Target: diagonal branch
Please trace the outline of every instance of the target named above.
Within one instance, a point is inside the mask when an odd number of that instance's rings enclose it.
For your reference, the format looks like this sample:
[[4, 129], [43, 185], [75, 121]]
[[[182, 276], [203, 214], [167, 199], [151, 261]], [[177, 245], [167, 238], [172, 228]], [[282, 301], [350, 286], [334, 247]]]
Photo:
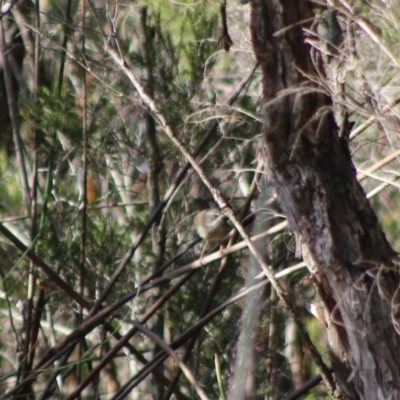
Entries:
[[256, 260], [262, 268], [265, 274], [268, 278], [282, 301], [291, 318], [295, 321], [304, 342], [306, 344], [315, 363], [320, 370], [321, 375], [332, 394], [335, 392], [335, 385], [329, 370], [323, 361], [321, 356], [311, 340], [294, 306], [280, 284], [275, 277], [273, 271], [264, 261], [262, 255], [258, 250], [243, 226], [235, 215], [231, 207], [226, 201], [219, 190], [213, 186], [201, 167], [185, 147], [178, 137], [176, 133], [154, 99], [146, 92], [144, 88], [138, 80], [124, 58], [112, 49], [108, 47], [107, 51], [116, 64], [121, 68], [138, 92], [142, 100], [152, 114], [154, 118], [162, 127], [169, 138], [188, 160], [203, 182], [210, 191], [221, 210], [230, 220], [244, 240]]
[[154, 342], [170, 356], [174, 359], [196, 391], [199, 396], [202, 400], [208, 400], [208, 398], [197, 382], [193, 375], [187, 367], [178, 357], [172, 348], [165, 343], [160, 337], [155, 334], [149, 329], [143, 325], [135, 321], [133, 321], [134, 326], [141, 332], [152, 339]]
[[53, 282], [72, 299], [76, 301], [80, 305], [86, 308], [89, 308], [89, 303], [76, 292], [55, 272], [33, 251], [27, 247], [14, 236], [4, 225], [0, 223], [0, 233], [4, 235], [11, 243], [28, 257], [33, 263], [41, 268], [41, 269], [49, 278]]

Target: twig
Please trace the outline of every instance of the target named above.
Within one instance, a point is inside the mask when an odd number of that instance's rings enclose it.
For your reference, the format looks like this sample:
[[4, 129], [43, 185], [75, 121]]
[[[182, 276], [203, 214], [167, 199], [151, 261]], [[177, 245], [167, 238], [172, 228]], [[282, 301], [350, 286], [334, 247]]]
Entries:
[[[223, 310], [227, 307], [245, 297], [249, 294], [260, 289], [269, 283], [269, 279], [264, 279], [264, 280], [248, 288], [240, 290], [220, 305], [214, 309], [189, 328], [174, 340], [170, 345], [171, 348], [175, 349], [182, 345], [191, 337], [203, 327], [207, 324]], [[111, 400], [118, 400], [123, 399], [126, 394], [136, 386], [163, 361], [168, 357], [164, 352], [160, 352], [146, 366], [121, 387], [120, 391]], [[277, 279], [287, 274], [283, 271], [276, 273]], [[277, 264], [282, 262], [282, 260], [278, 260]]]
[[376, 171], [389, 163], [395, 159], [400, 156], [400, 150], [398, 150], [393, 153], [389, 155], [373, 165], [373, 166], [365, 170], [365, 174], [361, 173], [357, 175], [357, 178], [359, 182], [360, 182], [366, 178], [367, 176], [366, 174], [370, 174]]
[[222, 380], [220, 363], [218, 354], [216, 353], [214, 354], [215, 368], [218, 385], [219, 390], [220, 394], [220, 400], [226, 400], [226, 395], [224, 387]]
[[152, 331], [141, 324], [135, 321], [133, 323], [136, 328], [144, 334], [152, 339], [161, 348], [170, 356], [174, 359], [196, 391], [199, 396], [202, 400], [208, 400], [208, 398], [203, 391], [188, 368], [186, 366], [177, 356], [171, 347], [170, 347], [158, 336], [152, 332]]
[[[350, 140], [357, 136], [361, 133], [371, 125], [377, 120], [377, 116], [373, 115], [370, 117], [363, 123], [353, 130], [350, 134]], [[384, 115], [390, 111], [393, 108], [400, 103], [400, 96], [396, 97], [391, 103], [387, 104], [382, 110], [382, 114]]]
[[[310, 379], [304, 384], [299, 388], [295, 390], [283, 399], [284, 400], [294, 400], [298, 399], [302, 396], [307, 393], [313, 388], [319, 384], [322, 380], [322, 379], [321, 375], [316, 375]], [[330, 371], [333, 372], [333, 368], [330, 368]]]
[[386, 44], [372, 25], [371, 23], [360, 17], [355, 17], [354, 19], [357, 24], [366, 32], [375, 43], [377, 43], [384, 53], [389, 57], [396, 67], [400, 67], [400, 62], [398, 58], [390, 48]]
[[227, 22], [226, 9], [226, 0], [219, 0], [221, 1], [219, 11], [220, 34], [220, 36], [218, 40], [218, 47], [223, 48], [224, 48], [226, 52], [229, 52], [231, 46], [232, 46], [233, 42], [229, 34]]
[[64, 281], [60, 278], [58, 274], [51, 269], [36, 253], [28, 248], [21, 242], [2, 224], [0, 224], [0, 232], [17, 248], [23, 253], [38, 266], [39, 266], [46, 275], [62, 290], [72, 299], [76, 301], [79, 304], [89, 309], [89, 303], [84, 299], [77, 293]]
[[[104, 367], [123, 346], [137, 333], [137, 327], [135, 326], [115, 345], [108, 352], [96, 366], [78, 386], [67, 398], [66, 400], [72, 400], [76, 398], [90, 383], [94, 378]], [[191, 277], [194, 272], [190, 272], [185, 276], [172, 287], [163, 295], [153, 303], [153, 304], [141, 318], [140, 321], [143, 325], [149, 318], [151, 318], [154, 314], [187, 280]]]

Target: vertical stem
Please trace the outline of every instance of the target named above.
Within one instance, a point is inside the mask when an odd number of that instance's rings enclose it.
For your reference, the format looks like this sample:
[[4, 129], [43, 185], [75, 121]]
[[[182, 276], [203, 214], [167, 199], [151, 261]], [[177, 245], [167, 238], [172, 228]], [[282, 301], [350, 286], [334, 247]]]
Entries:
[[[21, 170], [21, 178], [25, 203], [28, 211], [31, 217], [31, 240], [33, 248], [37, 234], [37, 225], [36, 221], [37, 211], [37, 181], [38, 159], [37, 150], [38, 146], [37, 129], [33, 128], [32, 136], [33, 167], [31, 181], [31, 188], [32, 192], [30, 193], [23, 151], [23, 146], [17, 125], [17, 116], [15, 99], [12, 84], [12, 79], [9, 75], [8, 63], [5, 56], [3, 62], [6, 84], [7, 96], [9, 100], [9, 109], [14, 139], [17, 150], [17, 155]], [[38, 321], [33, 327], [33, 300], [35, 289], [34, 263], [30, 260], [28, 275], [28, 290], [26, 304], [26, 313], [24, 331], [23, 354], [21, 381], [23, 382], [31, 370], [35, 353], [35, 343], [37, 339], [40, 322]], [[34, 6], [35, 18], [34, 55], [34, 77], [32, 90], [33, 96], [35, 102], [39, 79], [39, 58], [40, 34], [39, 36], [40, 25], [39, 2], [35, 0]], [[31, 384], [27, 382], [22, 388], [18, 395], [22, 398], [30, 398], [33, 394]], [[2, 51], [5, 47], [3, 26], [2, 27]], [[41, 314], [36, 314], [39, 318]]]
[[[149, 202], [149, 211], [151, 215], [154, 212], [160, 203], [160, 191], [159, 176], [162, 165], [161, 155], [159, 149], [156, 132], [156, 124], [152, 115], [149, 112], [146, 116], [146, 120], [148, 144], [148, 173], [147, 186]], [[146, 64], [147, 80], [147, 89], [152, 95], [154, 92], [154, 86], [155, 51], [153, 45], [153, 36], [148, 22], [147, 7], [141, 8], [141, 27], [145, 38], [143, 51]], [[156, 271], [163, 263], [165, 248], [165, 233], [163, 227], [163, 223], [159, 217], [152, 226], [151, 234], [153, 251], [155, 256], [154, 271]], [[164, 315], [160, 313], [155, 317], [155, 321], [152, 327], [153, 331], [163, 339], [164, 321]], [[158, 380], [154, 379], [152, 386], [153, 400], [162, 399], [164, 394], [164, 387]], [[162, 295], [163, 287], [161, 286], [158, 290], [154, 292], [154, 301]], [[159, 347], [155, 342], [153, 349], [153, 354], [158, 353]], [[160, 367], [159, 373], [163, 373], [162, 372]]]
[[13, 88], [13, 80], [6, 55], [6, 46], [4, 25], [5, 21], [0, 19], [0, 56], [2, 64], [5, 85], [10, 118], [16, 154], [19, 166], [19, 170], [21, 182], [23, 198], [27, 211], [30, 212], [30, 206], [31, 200], [30, 198], [29, 187], [23, 150], [23, 144], [20, 136], [18, 127], [17, 108], [14, 89]]
[[268, 382], [270, 382], [270, 393], [267, 393], [266, 400], [271, 400], [275, 398], [278, 392], [276, 385], [276, 381], [277, 367], [276, 363], [277, 359], [277, 354], [276, 354], [278, 347], [276, 342], [277, 322], [277, 313], [275, 305], [277, 298], [277, 293], [272, 286], [270, 296], [270, 301], [271, 305], [270, 310], [268, 340], [268, 344], [269, 362], [267, 366]]
[[[80, 293], [83, 297], [85, 282], [85, 269], [86, 247], [87, 229], [86, 231], [87, 223], [87, 187], [88, 151], [87, 118], [87, 103], [86, 71], [83, 67], [81, 70], [82, 84], [82, 127], [83, 149], [83, 182], [82, 213], [82, 236], [80, 258]], [[81, 36], [82, 41], [81, 50], [84, 58], [85, 52], [85, 15], [86, 7], [85, 0], [82, 0], [82, 23], [81, 25], [82, 29]], [[77, 368], [77, 379], [79, 383], [81, 380], [81, 365], [78, 361]], [[78, 318], [78, 326], [83, 322], [83, 309], [81, 306]], [[83, 343], [81, 340], [78, 347], [79, 359], [80, 360], [83, 353]]]
[[68, 41], [68, 33], [69, 33], [71, 29], [70, 18], [71, 6], [72, 0], [68, 0], [65, 15], [65, 21], [63, 25], [64, 33], [62, 44], [62, 49], [61, 56], [59, 73], [58, 78], [58, 90], [61, 91], [63, 80], [65, 66], [66, 56], [66, 49]]
[[[86, 70], [82, 67], [82, 126], [83, 148], [83, 187], [82, 210], [82, 240], [81, 245], [80, 268], [81, 269], [80, 284], [81, 295], [83, 295], [84, 283], [84, 269], [86, 249], [86, 238], [87, 234], [86, 230], [87, 218], [87, 189], [88, 149], [87, 118], [87, 103], [86, 105], [87, 98], [86, 75]], [[82, 54], [85, 55], [85, 40], [84, 29], [85, 7], [85, 0], [82, 0]]]
[[[30, 260], [29, 269], [28, 284], [27, 307], [26, 329], [25, 333], [26, 337], [25, 347], [26, 353], [24, 373], [25, 377], [29, 372], [32, 366], [35, 352], [34, 351], [35, 343], [30, 339], [37, 337], [37, 332], [32, 332], [33, 308], [33, 298], [35, 291], [34, 263]], [[32, 135], [32, 139], [33, 165], [31, 181], [31, 229], [31, 241], [33, 246], [38, 233], [37, 226], [37, 191], [38, 151], [38, 132], [37, 128], [33, 128]], [[40, 16], [39, 1], [35, 0], [34, 8], [35, 14], [34, 52], [34, 77], [32, 90], [33, 96], [33, 102], [36, 102], [37, 92], [39, 86], [40, 72]], [[40, 326], [36, 325], [38, 329]]]

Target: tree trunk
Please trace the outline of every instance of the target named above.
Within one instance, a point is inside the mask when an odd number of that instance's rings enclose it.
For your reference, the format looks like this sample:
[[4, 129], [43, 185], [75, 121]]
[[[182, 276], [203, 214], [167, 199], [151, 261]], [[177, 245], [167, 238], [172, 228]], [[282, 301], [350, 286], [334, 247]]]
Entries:
[[322, 88], [315, 83], [319, 76], [311, 59], [309, 46], [305, 44], [302, 28], [313, 17], [311, 3], [304, 1], [282, 0], [252, 0], [251, 31], [254, 50], [262, 69], [263, 81], [265, 135], [265, 147], [272, 176], [276, 184], [279, 200], [297, 240], [328, 313], [328, 333], [336, 381], [342, 393], [353, 399], [400, 399], [400, 364], [397, 360], [400, 349], [400, 337], [396, 331], [394, 299], [398, 297], [399, 276], [391, 261], [396, 255], [379, 226], [377, 218], [356, 178], [355, 169], [351, 161], [347, 137], [339, 137], [332, 111], [332, 102]]

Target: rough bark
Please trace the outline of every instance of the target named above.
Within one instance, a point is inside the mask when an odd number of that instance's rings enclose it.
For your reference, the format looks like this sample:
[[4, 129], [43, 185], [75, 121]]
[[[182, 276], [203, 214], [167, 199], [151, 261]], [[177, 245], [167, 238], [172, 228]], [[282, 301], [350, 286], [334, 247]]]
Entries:
[[265, 134], [265, 147], [271, 174], [275, 182], [280, 202], [298, 242], [329, 315], [328, 333], [336, 379], [343, 394], [355, 399], [400, 399], [400, 364], [396, 360], [400, 350], [400, 337], [396, 331], [392, 317], [392, 302], [399, 284], [399, 277], [391, 263], [396, 254], [387, 241], [356, 177], [346, 139], [339, 136], [332, 112], [331, 100], [321, 88], [305, 76], [317, 76], [303, 34], [304, 21], [310, 21], [312, 10], [309, 2], [286, 0], [252, 0], [251, 32], [254, 50], [262, 68], [263, 82]]

